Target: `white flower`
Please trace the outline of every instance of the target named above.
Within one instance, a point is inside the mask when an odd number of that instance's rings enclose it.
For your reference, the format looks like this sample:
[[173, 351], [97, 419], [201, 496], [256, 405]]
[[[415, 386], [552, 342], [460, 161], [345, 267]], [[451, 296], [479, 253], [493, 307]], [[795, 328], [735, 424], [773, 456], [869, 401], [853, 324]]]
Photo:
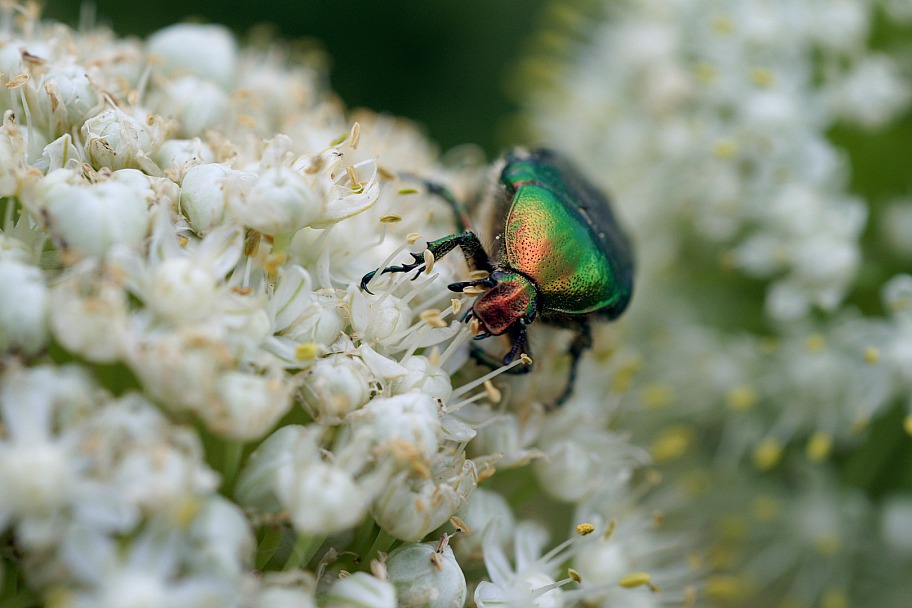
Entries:
[[466, 595], [466, 581], [452, 550], [444, 543], [411, 543], [403, 545], [391, 553], [386, 563], [390, 579], [396, 588], [399, 608], [457, 608], [463, 605]]
[[49, 296], [41, 272], [38, 268], [10, 259], [0, 259], [0, 337], [0, 351], [21, 350], [26, 353], [34, 353], [45, 346], [48, 336], [47, 320], [49, 307]]
[[53, 171], [30, 188], [24, 195], [24, 202], [35, 213], [43, 217], [47, 227], [59, 241], [62, 248], [91, 256], [101, 256], [115, 244], [140, 246], [150, 226], [149, 206], [155, 196], [147, 176], [135, 170], [118, 171], [92, 184], [74, 170], [63, 168]]
[[325, 596], [325, 605], [332, 608], [395, 608], [399, 605], [397, 601], [396, 590], [391, 582], [379, 579], [365, 572], [356, 572], [335, 582]]
[[129, 168], [139, 169], [151, 175], [160, 175], [160, 170], [151, 159], [151, 155], [155, 152], [164, 139], [164, 130], [161, 119], [151, 114], [144, 114], [140, 108], [129, 112], [116, 108], [111, 108], [85, 121], [81, 131], [85, 142], [85, 152], [87, 160], [97, 169], [105, 167], [115, 170]]
[[147, 42], [147, 49], [150, 55], [156, 56], [164, 60], [162, 70], [168, 74], [189, 73], [201, 78], [209, 79], [226, 88], [234, 82], [237, 73], [238, 49], [233, 36], [227, 28], [216, 25], [190, 24], [189, 23], [169, 26], [154, 33]]
[[355, 435], [372, 446], [409, 459], [419, 459], [428, 463], [437, 451], [441, 437], [441, 429], [437, 403], [429, 396], [418, 392], [413, 392], [393, 397], [373, 399], [352, 415], [352, 428]]
[[239, 180], [251, 182], [256, 178], [249, 174], [240, 174], [221, 164], [213, 163], [204, 163], [190, 168], [186, 173], [181, 184], [180, 205], [194, 230], [200, 234], [204, 234], [223, 222], [227, 203], [225, 199], [224, 186], [226, 182], [234, 184]]
[[468, 460], [463, 462], [458, 459], [448, 466], [441, 466], [432, 471], [432, 477], [428, 479], [401, 473], [375, 498], [372, 513], [378, 525], [389, 535], [404, 540], [420, 540], [445, 523], [469, 500], [477, 484], [477, 473], [474, 462]]

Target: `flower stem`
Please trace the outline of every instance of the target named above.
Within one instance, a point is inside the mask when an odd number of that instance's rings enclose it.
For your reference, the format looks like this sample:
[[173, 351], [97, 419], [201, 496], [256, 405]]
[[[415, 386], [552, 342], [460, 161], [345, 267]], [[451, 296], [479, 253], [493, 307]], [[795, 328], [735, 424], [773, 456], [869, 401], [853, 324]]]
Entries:
[[325, 537], [309, 535], [298, 535], [297, 540], [285, 565], [284, 570], [293, 570], [304, 564], [308, 563], [323, 543]]

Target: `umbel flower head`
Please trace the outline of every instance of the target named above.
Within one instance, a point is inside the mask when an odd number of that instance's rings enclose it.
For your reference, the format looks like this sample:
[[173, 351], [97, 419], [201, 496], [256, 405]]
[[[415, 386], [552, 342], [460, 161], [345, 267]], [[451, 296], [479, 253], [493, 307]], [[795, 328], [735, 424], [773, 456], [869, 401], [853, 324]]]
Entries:
[[[378, 277], [370, 294], [357, 289], [362, 275], [422, 246], [416, 242], [453, 232], [452, 209], [414, 177], [444, 182], [461, 196], [485, 190], [490, 170], [470, 153], [444, 167], [434, 148], [409, 122], [364, 111], [350, 114], [327, 89], [318, 67], [294, 61], [281, 43], [265, 49], [242, 48], [227, 30], [217, 25], [176, 25], [155, 33], [146, 42], [43, 22], [29, 5], [0, 4], [0, 229], [0, 534], [3, 542], [1, 602], [86, 606], [461, 606], [483, 580], [501, 585], [514, 603], [579, 583], [558, 575], [559, 559], [533, 556], [515, 584], [506, 580], [506, 555], [524, 555], [525, 530], [542, 528], [517, 516], [499, 485], [500, 471], [520, 471], [541, 460], [539, 481], [529, 477], [530, 489], [566, 500], [565, 518], [606, 479], [623, 486], [646, 456], [610, 426], [609, 387], [586, 387], [582, 406], [569, 406], [550, 430], [542, 404], [566, 376], [556, 344], [537, 357], [538, 374], [510, 384], [467, 363], [470, 331], [458, 316], [472, 304], [467, 294], [454, 300], [445, 285], [466, 276], [465, 266], [447, 261], [411, 282], [401, 277]], [[485, 504], [498, 504], [499, 518], [485, 517]], [[558, 538], [567, 534], [557, 518], [551, 528]]]
[[[890, 522], [899, 510], [881, 510], [885, 494], [901, 502], [906, 496], [910, 420], [908, 308], [910, 277], [895, 275], [895, 254], [907, 254], [908, 233], [897, 239], [909, 214], [908, 189], [895, 191], [883, 235], [865, 231], [867, 219], [881, 215], [884, 193], [852, 184], [853, 160], [864, 153], [840, 148], [833, 133], [850, 133], [861, 142], [874, 129], [885, 137], [910, 107], [909, 62], [899, 49], [910, 29], [908, 3], [816, 0], [798, 3], [708, 0], [664, 1], [589, 3], [590, 13], [554, 3], [536, 48], [561, 49], [561, 58], [534, 53], [520, 74], [537, 78], [521, 87], [527, 136], [564, 150], [609, 189], [638, 246], [638, 291], [629, 314], [612, 329], [622, 335], [604, 346], [613, 373], [601, 377], [626, 388], [618, 405], [634, 442], [647, 448], [664, 481], [646, 496], [660, 510], [663, 527], [674, 521], [705, 539], [700, 594], [717, 605], [797, 606], [904, 605], [909, 560], [864, 531]], [[607, 516], [604, 499], [579, 503], [587, 519]], [[897, 253], [887, 252], [879, 243], [896, 242]], [[906, 446], [892, 453], [887, 443]], [[583, 379], [599, 375], [590, 367]]]

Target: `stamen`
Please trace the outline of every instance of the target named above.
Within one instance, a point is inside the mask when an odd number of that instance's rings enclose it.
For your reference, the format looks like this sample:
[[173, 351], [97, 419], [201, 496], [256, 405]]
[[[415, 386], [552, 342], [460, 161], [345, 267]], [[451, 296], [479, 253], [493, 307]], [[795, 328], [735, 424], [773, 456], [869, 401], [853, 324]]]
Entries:
[[353, 125], [350, 133], [349, 140], [349, 144], [353, 150], [357, 148], [359, 141], [361, 128], [360, 123], [356, 121]]
[[426, 266], [424, 270], [425, 274], [430, 274], [435, 262], [435, 258], [433, 253], [428, 249], [424, 249], [423, 256], [424, 262]]
[[475, 380], [468, 383], [454, 390], [452, 394], [452, 398], [457, 398], [462, 395], [463, 395], [479, 386], [483, 385], [485, 381], [492, 379], [514, 367], [522, 363], [522, 359], [520, 358], [506, 365], [504, 365]]

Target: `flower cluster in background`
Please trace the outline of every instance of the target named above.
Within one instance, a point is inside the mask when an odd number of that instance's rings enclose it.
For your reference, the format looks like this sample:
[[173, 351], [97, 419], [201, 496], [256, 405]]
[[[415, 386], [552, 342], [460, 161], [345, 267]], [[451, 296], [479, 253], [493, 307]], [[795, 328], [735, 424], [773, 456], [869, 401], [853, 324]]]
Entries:
[[467, 199], [487, 189], [492, 171], [469, 146], [441, 158], [411, 123], [362, 111], [349, 114], [328, 89], [319, 67], [277, 43], [240, 45], [226, 29], [213, 25], [174, 25], [142, 41], [118, 38], [106, 30], [43, 22], [32, 5], [0, 3], [0, 526], [0, 604], [70, 607], [235, 606], [463, 606], [551, 606], [600, 601], [689, 602], [699, 573], [679, 548], [692, 546], [691, 535], [664, 531], [655, 514], [637, 507], [637, 496], [654, 488], [657, 478], [637, 475], [649, 456], [610, 425], [616, 392], [601, 374], [580, 382], [575, 401], [553, 415], [545, 407], [567, 380], [566, 335], [536, 350], [536, 374], [512, 380], [468, 362], [469, 327], [459, 319], [472, 302], [445, 289], [467, 271], [457, 258], [416, 277], [380, 275], [370, 282], [372, 295], [357, 288], [364, 273], [402, 259], [455, 228], [452, 209], [421, 180], [439, 180]]
[[912, 412], [910, 311], [912, 275], [893, 276], [881, 286], [882, 314], [863, 314], [851, 296], [863, 278], [862, 265], [889, 269], [886, 259], [864, 257], [871, 250], [908, 258], [908, 192], [893, 192], [881, 231], [864, 240], [867, 218], [881, 201], [850, 190], [851, 162], [830, 137], [834, 126], [881, 130], [910, 110], [912, 61], [903, 45], [871, 46], [875, 30], [912, 25], [908, 3], [822, 0], [804, 2], [695, 0], [597, 3], [576, 11], [555, 3], [529, 63], [518, 71], [517, 82], [533, 74], [539, 84], [523, 84], [524, 121], [533, 137], [567, 152], [612, 193], [637, 245], [637, 291], [629, 314], [612, 329], [610, 364], [624, 385], [615, 424], [631, 432], [633, 442], [646, 446], [663, 479], [662, 491], [642, 501], [664, 512], [665, 526], [700, 536], [704, 600], [725, 606], [905, 606], [910, 592], [912, 496], [908, 470]]

